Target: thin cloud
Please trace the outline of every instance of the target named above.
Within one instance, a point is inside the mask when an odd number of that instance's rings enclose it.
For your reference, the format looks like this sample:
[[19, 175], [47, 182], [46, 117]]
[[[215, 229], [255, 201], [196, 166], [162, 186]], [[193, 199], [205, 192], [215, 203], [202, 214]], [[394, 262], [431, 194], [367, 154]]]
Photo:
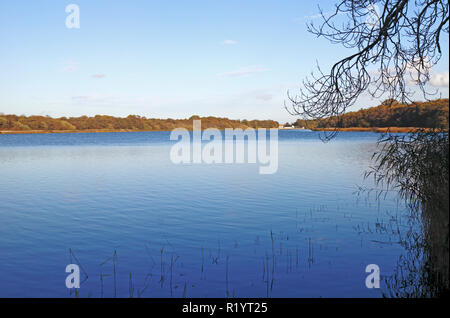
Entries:
[[234, 40], [225, 40], [221, 43], [224, 45], [234, 45], [238, 44], [238, 42]]
[[292, 20], [296, 23], [302, 23], [306, 21], [314, 20], [319, 19], [325, 17], [325, 18], [330, 17], [330, 16], [336, 14], [334, 15], [338, 16], [346, 13], [340, 12], [336, 13], [335, 11], [328, 11], [326, 12], [320, 13], [312, 15], [308, 15], [301, 17], [297, 17]]
[[239, 69], [233, 71], [220, 73], [216, 76], [223, 77], [238, 77], [251, 75], [256, 73], [260, 73], [268, 71], [270, 71], [270, 69], [260, 65], [254, 65], [256, 66], [251, 66], [243, 67]]
[[306, 16], [303, 17], [303, 19], [307, 19], [309, 20], [321, 18], [324, 16], [327, 16], [333, 14], [330, 12], [326, 12], [322, 14], [318, 13], [320, 14], [318, 14]]
[[430, 83], [432, 86], [441, 87], [449, 87], [449, 73], [448, 71], [446, 72], [442, 72], [436, 73], [431, 76]]
[[71, 98], [74, 102], [81, 103], [105, 104], [113, 103], [117, 98], [117, 97], [112, 95], [98, 94], [95, 94], [91, 95], [82, 95], [72, 96]]
[[88, 100], [89, 98], [89, 96], [72, 96], [72, 100], [82, 100], [80, 101]]
[[131, 107], [136, 106], [143, 106], [147, 105], [152, 102], [150, 99], [139, 96], [140, 97], [132, 96], [121, 95], [107, 94], [92, 94], [90, 95], [75, 95], [70, 97], [72, 105], [86, 106], [93, 107], [123, 107], [126, 105]]
[[264, 101], [268, 101], [272, 100], [273, 96], [273, 95], [268, 93], [266, 94], [259, 94], [255, 96], [256, 99]]
[[95, 74], [91, 76], [93, 77], [91, 78], [101, 79], [105, 77], [107, 75], [103, 74]]
[[70, 60], [63, 62], [62, 71], [62, 72], [66, 73], [70, 73], [78, 70], [79, 68], [80, 63], [76, 61], [72, 60]]

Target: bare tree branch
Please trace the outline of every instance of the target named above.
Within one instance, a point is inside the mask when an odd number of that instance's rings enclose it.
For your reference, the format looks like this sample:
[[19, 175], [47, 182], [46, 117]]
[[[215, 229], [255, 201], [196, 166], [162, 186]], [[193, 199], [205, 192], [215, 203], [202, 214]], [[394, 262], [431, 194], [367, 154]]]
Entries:
[[[433, 0], [340, 0], [332, 14], [328, 16], [319, 8], [323, 20], [318, 27], [313, 24], [308, 25], [308, 31], [357, 52], [339, 61], [332, 66], [329, 72], [325, 74], [318, 66], [317, 71], [303, 81], [303, 86], [297, 94], [287, 93], [288, 99], [285, 107], [291, 115], [299, 115], [306, 119], [320, 119], [333, 116], [339, 118], [348, 108], [354, 104], [361, 93], [366, 92], [377, 98], [385, 95], [387, 99], [411, 102], [412, 86], [418, 87], [426, 100], [438, 91], [428, 91], [425, 85], [429, 82], [431, 68], [438, 62], [442, 54], [440, 42], [442, 33], [449, 34], [449, 1]], [[326, 138], [334, 137], [334, 133]], [[337, 128], [340, 123], [337, 118]]]

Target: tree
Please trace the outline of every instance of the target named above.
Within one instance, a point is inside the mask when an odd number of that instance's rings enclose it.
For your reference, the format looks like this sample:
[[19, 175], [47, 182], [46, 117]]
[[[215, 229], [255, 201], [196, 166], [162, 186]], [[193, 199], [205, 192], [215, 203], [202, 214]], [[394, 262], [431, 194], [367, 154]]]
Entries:
[[[323, 21], [317, 27], [312, 24], [308, 26], [310, 32], [356, 52], [336, 62], [325, 74], [318, 66], [318, 72], [303, 81], [303, 87], [297, 95], [288, 94], [288, 102], [284, 105], [290, 113], [304, 118], [333, 120], [334, 127], [341, 127], [343, 116], [364, 91], [377, 98], [387, 97], [388, 101], [384, 106], [396, 111], [395, 101], [405, 104], [411, 101], [413, 90], [408, 87], [412, 84], [422, 93], [425, 99], [437, 92], [427, 90], [426, 85], [429, 81], [431, 68], [438, 62], [442, 55], [441, 38], [449, 34], [449, 2], [440, 0], [339, 0], [330, 16], [319, 10]], [[416, 262], [423, 265], [417, 282], [408, 277], [399, 283], [394, 295], [423, 296], [437, 296], [448, 293], [449, 287], [449, 182], [449, 144], [448, 131], [419, 131], [398, 137], [390, 135], [380, 141], [382, 148], [375, 156], [376, 164], [368, 174], [373, 176], [377, 184], [385, 191], [396, 190], [411, 206], [413, 211], [419, 211], [424, 229], [423, 233], [418, 233], [417, 250], [413, 255], [424, 255]], [[441, 116], [437, 113], [428, 120], [427, 125], [431, 125]], [[405, 121], [413, 119], [414, 115], [405, 113]], [[336, 130], [325, 139], [334, 138]], [[348, 22], [340, 24], [342, 18]], [[413, 282], [412, 290], [407, 288]], [[416, 113], [422, 111], [417, 106]], [[352, 121], [347, 115], [346, 120]]]
[[0, 117], [0, 129], [5, 128], [6, 128], [8, 122], [7, 119]]
[[[296, 96], [288, 92], [288, 102], [284, 106], [291, 114], [313, 119], [335, 116], [339, 119], [364, 91], [378, 98], [386, 94], [390, 100], [398, 100], [404, 103], [411, 102], [412, 91], [407, 85], [413, 83], [423, 94], [425, 98], [436, 93], [427, 89], [425, 85], [429, 82], [431, 67], [438, 62], [442, 55], [441, 38], [449, 33], [449, 1], [433, 0], [340, 0], [332, 14], [327, 15], [319, 8], [322, 21], [318, 27], [313, 24], [308, 25], [308, 30], [319, 37], [323, 37], [335, 43], [356, 51], [333, 65], [328, 73], [323, 73], [319, 66], [317, 72], [303, 81], [303, 88]], [[347, 19], [347, 23], [338, 24], [343, 16]]]

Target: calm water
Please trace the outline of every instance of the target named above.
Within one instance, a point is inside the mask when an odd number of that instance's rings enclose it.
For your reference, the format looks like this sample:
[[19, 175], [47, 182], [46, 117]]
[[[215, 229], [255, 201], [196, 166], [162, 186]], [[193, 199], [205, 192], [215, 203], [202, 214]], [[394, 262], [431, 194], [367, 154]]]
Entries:
[[406, 231], [405, 210], [393, 197], [380, 202], [364, 195], [355, 195], [358, 185], [363, 185], [363, 174], [369, 165], [379, 134], [344, 132], [331, 142], [323, 144], [315, 132], [279, 131], [279, 168], [275, 175], [259, 175], [257, 164], [174, 165], [168, 158], [172, 143], [167, 132], [25, 135], [0, 135], [0, 297], [73, 297], [65, 286], [65, 266], [71, 263], [81, 264], [83, 272], [80, 293], [81, 297], [127, 297], [131, 295], [149, 297], [381, 297], [383, 289], [365, 288], [365, 265], [377, 263], [383, 276], [391, 275], [403, 251], [392, 230]]

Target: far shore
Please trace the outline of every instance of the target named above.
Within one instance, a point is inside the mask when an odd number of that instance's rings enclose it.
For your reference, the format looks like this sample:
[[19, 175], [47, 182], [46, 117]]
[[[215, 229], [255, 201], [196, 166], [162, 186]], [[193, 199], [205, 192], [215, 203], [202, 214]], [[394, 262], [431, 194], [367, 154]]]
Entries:
[[412, 127], [349, 127], [347, 128], [313, 128], [310, 130], [319, 131], [336, 131], [334, 130], [343, 131], [364, 132], [369, 132], [384, 133], [388, 132], [395, 133], [406, 133], [419, 129], [430, 130], [430, 128]]
[[0, 130], [0, 134], [49, 134], [70, 133], [99, 133], [132, 132], [138, 132], [161, 131], [166, 131], [164, 130], [142, 130], [122, 129], [88, 129], [84, 130], [30, 130], [20, 131], [4, 130]]
[[[387, 133], [385, 132], [400, 133], [407, 133], [420, 128], [418, 127], [350, 127], [346, 128], [313, 128], [309, 129], [295, 128], [277, 128], [280, 130], [302, 130], [325, 131], [332, 131], [336, 130], [341, 131], [366, 132]], [[0, 134], [45, 134], [68, 133], [100, 133], [123, 132], [139, 132], [162, 131], [168, 131], [166, 130], [142, 130], [120, 129], [88, 129], [84, 130], [30, 130], [22, 131], [4, 130], [0, 130]], [[430, 130], [427, 128], [423, 128], [421, 129]]]

